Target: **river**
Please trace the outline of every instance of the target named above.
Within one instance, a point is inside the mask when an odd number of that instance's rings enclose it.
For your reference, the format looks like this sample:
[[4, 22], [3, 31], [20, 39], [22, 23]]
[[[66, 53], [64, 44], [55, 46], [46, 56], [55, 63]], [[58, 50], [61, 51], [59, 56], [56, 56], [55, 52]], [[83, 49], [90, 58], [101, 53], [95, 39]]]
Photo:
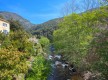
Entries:
[[71, 77], [72, 69], [70, 72], [69, 68], [69, 64], [65, 61], [61, 60], [62, 56], [60, 55], [49, 55], [48, 59], [52, 61], [51, 67], [52, 65], [52, 70], [50, 74], [51, 75], [49, 75], [47, 80], [72, 80], [70, 79]]

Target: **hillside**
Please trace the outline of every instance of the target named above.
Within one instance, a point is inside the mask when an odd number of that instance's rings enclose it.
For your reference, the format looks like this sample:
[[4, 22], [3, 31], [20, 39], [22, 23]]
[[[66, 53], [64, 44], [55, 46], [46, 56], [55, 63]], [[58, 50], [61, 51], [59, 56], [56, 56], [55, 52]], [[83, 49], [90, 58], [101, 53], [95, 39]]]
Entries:
[[58, 23], [64, 18], [55, 18], [57, 19], [53, 19], [41, 24], [36, 25], [34, 26], [29, 30], [31, 34], [40, 36], [40, 35], [48, 37], [50, 39], [51, 39], [53, 31], [57, 29], [58, 25]]
[[1, 15], [4, 19], [8, 20], [13, 19], [14, 20], [18, 20], [20, 23], [24, 28], [25, 29], [29, 32], [34, 35], [36, 35], [40, 36], [40, 35], [48, 37], [50, 39], [51, 39], [53, 31], [56, 29], [57, 29], [58, 24], [62, 19], [63, 18], [58, 18], [50, 20], [44, 23], [40, 24], [36, 25], [38, 24], [34, 24], [29, 21], [21, 16], [15, 13], [3, 11], [0, 11], [0, 17]]
[[8, 20], [13, 19], [14, 20], [18, 20], [19, 21], [21, 25], [23, 25], [24, 28], [27, 29], [35, 25], [33, 24], [29, 21], [26, 19], [25, 19], [19, 15], [15, 13], [3, 11], [0, 11], [0, 17], [1, 15], [4, 19]]

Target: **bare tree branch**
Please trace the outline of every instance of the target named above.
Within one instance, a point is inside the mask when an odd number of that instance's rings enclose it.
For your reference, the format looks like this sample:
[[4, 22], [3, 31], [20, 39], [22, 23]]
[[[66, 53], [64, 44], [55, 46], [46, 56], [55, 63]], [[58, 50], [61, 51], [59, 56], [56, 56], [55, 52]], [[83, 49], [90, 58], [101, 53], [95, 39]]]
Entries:
[[71, 0], [71, 1], [66, 3], [62, 9], [62, 15], [65, 16], [70, 15], [68, 14], [76, 13], [78, 11], [79, 7], [77, 4], [76, 0]]

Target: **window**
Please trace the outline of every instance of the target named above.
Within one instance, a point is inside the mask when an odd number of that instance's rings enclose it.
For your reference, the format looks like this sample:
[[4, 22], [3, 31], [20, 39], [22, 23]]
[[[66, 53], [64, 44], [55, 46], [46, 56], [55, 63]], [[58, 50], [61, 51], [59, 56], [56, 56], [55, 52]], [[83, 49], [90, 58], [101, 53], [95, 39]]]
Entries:
[[4, 33], [7, 34], [8, 34], [8, 31], [7, 30], [3, 30]]
[[7, 27], [7, 24], [5, 23], [3, 23], [3, 26]]

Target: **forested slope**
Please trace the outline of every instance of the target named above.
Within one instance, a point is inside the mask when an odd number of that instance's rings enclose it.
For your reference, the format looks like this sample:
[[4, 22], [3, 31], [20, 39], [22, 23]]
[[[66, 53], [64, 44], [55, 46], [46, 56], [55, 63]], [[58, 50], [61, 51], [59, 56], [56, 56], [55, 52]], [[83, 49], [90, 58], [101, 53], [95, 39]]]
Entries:
[[63, 18], [55, 18], [57, 19], [53, 19], [41, 24], [39, 24], [30, 28], [29, 31], [32, 35], [37, 35], [38, 37], [43, 36], [48, 37], [51, 41], [52, 39], [53, 31], [57, 29], [58, 28], [58, 24], [62, 21]]

